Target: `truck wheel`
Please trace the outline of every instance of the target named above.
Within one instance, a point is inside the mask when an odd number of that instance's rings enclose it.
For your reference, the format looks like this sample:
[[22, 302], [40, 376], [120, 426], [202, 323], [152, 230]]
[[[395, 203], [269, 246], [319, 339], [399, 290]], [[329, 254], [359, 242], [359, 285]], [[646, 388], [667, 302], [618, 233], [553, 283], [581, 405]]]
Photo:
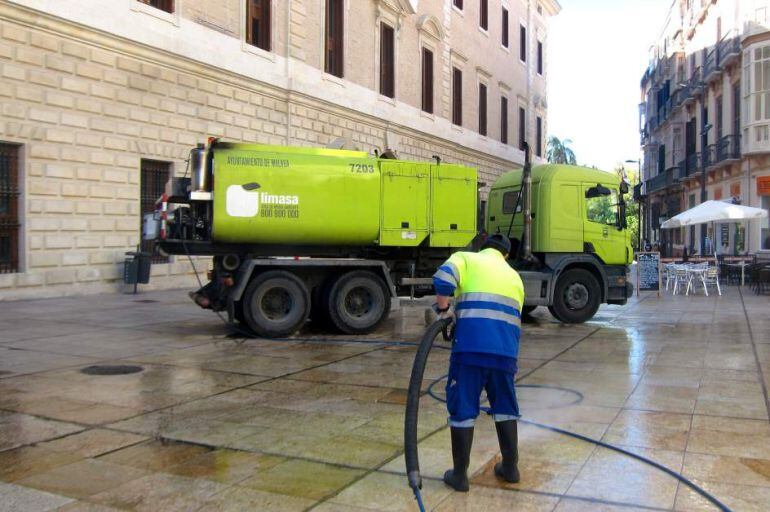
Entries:
[[363, 334], [371, 332], [386, 318], [390, 310], [390, 294], [383, 280], [372, 272], [366, 271], [351, 271], [338, 278], [331, 287], [328, 300], [329, 310], [329, 316], [333, 324], [342, 332], [348, 334]]
[[244, 294], [243, 311], [247, 325], [259, 336], [271, 338], [288, 336], [301, 327], [308, 318], [310, 306], [310, 297], [306, 286], [298, 277], [286, 271], [269, 271], [259, 275], [250, 282]]
[[552, 315], [562, 322], [567, 323], [582, 323], [592, 318], [598, 310], [601, 300], [601, 295], [599, 282], [591, 272], [583, 269], [572, 269], [566, 271], [559, 277], [555, 287], [553, 303], [549, 308]]

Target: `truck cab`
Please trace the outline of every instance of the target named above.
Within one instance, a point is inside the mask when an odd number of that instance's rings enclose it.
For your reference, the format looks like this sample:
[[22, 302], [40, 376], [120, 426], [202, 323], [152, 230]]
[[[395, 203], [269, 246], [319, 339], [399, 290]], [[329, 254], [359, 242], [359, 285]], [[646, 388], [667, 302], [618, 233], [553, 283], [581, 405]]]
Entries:
[[[533, 167], [531, 175], [531, 258], [525, 261], [513, 258], [511, 263], [521, 274], [525, 284], [528, 310], [541, 305], [548, 306], [554, 316], [561, 321], [571, 323], [583, 322], [593, 317], [601, 303], [625, 304], [632, 291], [627, 278], [628, 267], [634, 257], [625, 220], [625, 201], [628, 185], [613, 174], [594, 169], [575, 166], [549, 164]], [[521, 195], [523, 170], [514, 170], [500, 177], [490, 191], [486, 226], [487, 234], [502, 233], [511, 238], [514, 257], [523, 238], [524, 225], [523, 202]]]

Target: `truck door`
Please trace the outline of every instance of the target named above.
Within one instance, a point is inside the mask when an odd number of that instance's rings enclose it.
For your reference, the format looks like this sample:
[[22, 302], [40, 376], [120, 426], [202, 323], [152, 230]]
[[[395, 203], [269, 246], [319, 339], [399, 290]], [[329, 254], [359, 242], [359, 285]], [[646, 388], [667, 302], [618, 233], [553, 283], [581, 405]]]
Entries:
[[595, 197], [586, 197], [589, 190], [597, 184], [583, 184], [583, 190], [584, 248], [585, 252], [595, 253], [605, 264], [622, 264], [625, 260], [625, 243], [618, 243], [618, 235], [624, 233], [618, 229], [618, 189], [606, 186], [610, 191], [610, 195], [603, 195]]

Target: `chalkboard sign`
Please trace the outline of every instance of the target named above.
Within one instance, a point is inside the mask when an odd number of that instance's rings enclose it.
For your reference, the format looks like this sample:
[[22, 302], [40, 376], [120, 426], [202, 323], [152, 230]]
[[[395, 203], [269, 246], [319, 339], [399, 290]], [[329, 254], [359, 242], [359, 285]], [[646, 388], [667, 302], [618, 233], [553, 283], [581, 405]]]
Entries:
[[661, 280], [661, 264], [659, 252], [642, 252], [637, 254], [637, 291], [656, 291], [660, 294]]

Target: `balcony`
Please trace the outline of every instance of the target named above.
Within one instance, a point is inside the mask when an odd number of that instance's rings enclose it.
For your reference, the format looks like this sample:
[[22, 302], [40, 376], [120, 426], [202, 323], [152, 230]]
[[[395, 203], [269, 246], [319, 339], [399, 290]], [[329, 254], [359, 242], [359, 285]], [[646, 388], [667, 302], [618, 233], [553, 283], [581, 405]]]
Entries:
[[686, 163], [685, 176], [692, 176], [696, 174], [700, 171], [700, 154], [696, 152], [689, 155], [686, 159]]
[[686, 177], [687, 162], [686, 159], [681, 159], [678, 163], [675, 169], [674, 179], [677, 183]]
[[706, 155], [705, 168], [709, 168], [714, 166], [716, 161], [716, 144], [711, 144], [706, 147], [705, 157]]
[[701, 95], [702, 91], [699, 85], [701, 78], [701, 68], [695, 68], [690, 78], [687, 82], [686, 90], [687, 92], [683, 99], [682, 105], [686, 106], [694, 102], [696, 97]]
[[723, 68], [735, 62], [740, 58], [741, 50], [741, 43], [739, 37], [730, 37], [732, 38], [724, 37], [719, 43], [717, 47], [718, 57], [718, 67]]
[[717, 49], [713, 49], [707, 53], [704, 64], [703, 73], [706, 83], [710, 83], [718, 79], [721, 75], [722, 71], [718, 64], [718, 54]]
[[666, 186], [666, 181], [667, 173], [664, 172], [648, 180], [647, 181], [647, 192], [650, 193], [660, 190], [664, 189]]
[[714, 164], [727, 164], [741, 159], [740, 135], [728, 135], [719, 139], [716, 145], [715, 152], [715, 157]]

